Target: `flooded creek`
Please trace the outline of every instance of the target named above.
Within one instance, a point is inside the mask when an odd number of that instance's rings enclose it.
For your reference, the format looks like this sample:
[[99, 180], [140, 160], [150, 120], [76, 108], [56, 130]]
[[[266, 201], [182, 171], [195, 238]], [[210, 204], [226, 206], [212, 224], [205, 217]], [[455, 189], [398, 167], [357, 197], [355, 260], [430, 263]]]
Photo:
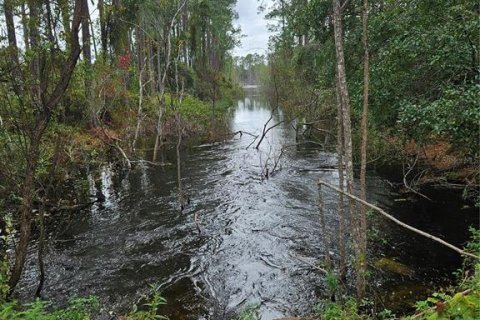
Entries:
[[[60, 303], [70, 296], [95, 295], [112, 310], [125, 311], [153, 284], [159, 287], [168, 304], [163, 310], [170, 319], [229, 319], [246, 307], [258, 304], [262, 319], [269, 320], [284, 316], [309, 314], [321, 298], [328, 298], [327, 286], [322, 275], [304, 261], [314, 264], [324, 255], [317, 202], [318, 196], [317, 182], [319, 178], [336, 185], [339, 181], [336, 170], [319, 170], [320, 167], [335, 167], [337, 155], [309, 146], [295, 146], [295, 131], [287, 124], [283, 124], [270, 131], [258, 151], [251, 145], [253, 137], [246, 134], [235, 136], [224, 143], [195, 146], [182, 151], [182, 186], [188, 203], [183, 211], [178, 211], [176, 161], [174, 153], [165, 157], [172, 166], [155, 166], [141, 164], [121, 178], [107, 165], [97, 177], [90, 176], [91, 194], [101, 190], [106, 200], [80, 212], [48, 241], [45, 258], [48, 274], [44, 290], [44, 298]], [[394, 305], [399, 295], [415, 295], [451, 281], [453, 271], [461, 265], [461, 259], [457, 254], [377, 217], [371, 229], [372, 241], [370, 256], [374, 275], [370, 283], [387, 307]], [[369, 200], [404, 221], [460, 246], [467, 240], [466, 226], [479, 223], [475, 208], [464, 207], [459, 196], [445, 191], [432, 191], [434, 203], [415, 198], [406, 200], [381, 177], [372, 173], [368, 179]], [[230, 130], [260, 134], [271, 113], [270, 109], [253, 95], [239, 102], [231, 118]], [[37, 271], [33, 251], [19, 294], [30, 298], [36, 287]], [[327, 231], [333, 234], [337, 231], [336, 194], [325, 193]], [[261, 179], [265, 167], [272, 168], [282, 149], [286, 144], [279, 164], [281, 169], [268, 180]], [[279, 111], [273, 115], [272, 124], [282, 120], [283, 114]], [[336, 255], [335, 245], [331, 254]]]

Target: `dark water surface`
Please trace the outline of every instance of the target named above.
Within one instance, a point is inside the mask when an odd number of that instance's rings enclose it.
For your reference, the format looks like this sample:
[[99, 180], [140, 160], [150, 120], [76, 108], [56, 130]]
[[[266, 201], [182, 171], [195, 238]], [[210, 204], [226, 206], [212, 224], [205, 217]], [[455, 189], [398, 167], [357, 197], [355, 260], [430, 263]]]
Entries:
[[[322, 166], [335, 166], [335, 154], [312, 148], [295, 146], [294, 132], [287, 123], [272, 130], [258, 151], [251, 147], [247, 149], [253, 138], [249, 135], [237, 136], [222, 144], [201, 145], [182, 152], [182, 187], [191, 201], [183, 212], [178, 211], [176, 169], [175, 165], [162, 167], [139, 165], [125, 177], [119, 177], [107, 166], [98, 177], [90, 176], [91, 194], [99, 187], [107, 199], [104, 203], [77, 214], [48, 242], [46, 257], [48, 273], [44, 291], [45, 298], [62, 304], [71, 295], [96, 295], [112, 310], [126, 311], [148, 288], [148, 284], [158, 284], [169, 304], [164, 310], [171, 319], [229, 319], [237, 312], [250, 305], [259, 304], [262, 320], [309, 313], [318, 301], [328, 294], [323, 276], [305, 262], [315, 263], [323, 257], [316, 182], [320, 178], [336, 185], [338, 176], [335, 170], [317, 170]], [[452, 271], [459, 266], [461, 260], [455, 253], [380, 219], [375, 219], [371, 232], [373, 277], [370, 283], [375, 290], [373, 296], [390, 306], [407, 307], [409, 301], [450, 280]], [[407, 201], [382, 178], [373, 174], [368, 179], [369, 199], [405, 221], [459, 245], [467, 239], [466, 227], [470, 224], [478, 224], [478, 215], [472, 207], [464, 207], [458, 196], [446, 191], [436, 191], [435, 204], [420, 200]], [[270, 110], [252, 95], [239, 102], [231, 120], [231, 130], [259, 134], [270, 115]], [[31, 296], [35, 288], [37, 275], [35, 261], [31, 258], [19, 293], [24, 297]], [[325, 190], [327, 232], [334, 233], [337, 227], [335, 195]], [[413, 271], [402, 274], [375, 267], [375, 261], [382, 258], [400, 262]], [[281, 159], [281, 170], [267, 181], [262, 181], [261, 174], [267, 160], [270, 170], [284, 145], [293, 145], [286, 148]], [[277, 111], [271, 123], [277, 123], [283, 115]], [[167, 162], [176, 163], [175, 156], [167, 156]], [[335, 244], [331, 254], [337, 254]]]

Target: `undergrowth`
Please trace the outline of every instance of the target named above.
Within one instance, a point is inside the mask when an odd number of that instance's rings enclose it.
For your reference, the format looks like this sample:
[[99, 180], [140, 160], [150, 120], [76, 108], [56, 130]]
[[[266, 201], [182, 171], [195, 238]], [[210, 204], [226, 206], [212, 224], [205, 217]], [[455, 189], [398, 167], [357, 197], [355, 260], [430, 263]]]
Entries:
[[[384, 320], [397, 319], [414, 320], [446, 320], [450, 319], [467, 320], [476, 320], [480, 319], [480, 262], [469, 257], [465, 259], [463, 268], [456, 273], [459, 279], [457, 287], [433, 293], [431, 297], [421, 301], [417, 301], [415, 305], [416, 310], [415, 314], [410, 316], [398, 317], [389, 310], [384, 310], [375, 314], [370, 314], [360, 311], [369, 308], [365, 308], [365, 301], [359, 305], [354, 299], [347, 299], [344, 303], [334, 302], [329, 300], [321, 301], [317, 307], [317, 317], [322, 320], [371, 320], [375, 319]], [[470, 242], [466, 245], [465, 249], [470, 252], [476, 255], [480, 255], [480, 230], [471, 228], [472, 237]]]
[[[55, 308], [49, 302], [38, 299], [31, 303], [25, 304], [21, 304], [17, 301], [7, 301], [5, 294], [0, 297], [0, 320], [91, 320], [96, 319], [101, 310], [100, 304], [97, 298], [93, 296], [85, 298], [72, 298], [66, 307], [62, 308]], [[134, 304], [133, 309], [129, 314], [118, 318], [124, 320], [154, 320], [169, 319], [166, 317], [158, 314], [158, 308], [167, 303], [154, 286], [151, 286], [151, 291], [148, 296], [148, 302], [144, 304], [141, 310]], [[2, 276], [0, 286], [0, 288], [8, 288]]]

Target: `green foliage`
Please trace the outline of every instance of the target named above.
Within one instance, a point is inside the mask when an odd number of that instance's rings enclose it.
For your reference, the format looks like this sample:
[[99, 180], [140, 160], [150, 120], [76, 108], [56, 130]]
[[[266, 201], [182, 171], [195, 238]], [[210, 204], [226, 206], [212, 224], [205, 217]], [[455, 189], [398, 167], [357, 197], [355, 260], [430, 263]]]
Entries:
[[243, 310], [241, 312], [235, 319], [236, 320], [260, 320], [259, 309], [260, 306], [258, 305], [253, 305], [249, 306]]
[[474, 85], [461, 88], [457, 87], [451, 87], [443, 89], [443, 93], [439, 99], [432, 102], [424, 101], [420, 101], [416, 104], [408, 102], [404, 103], [400, 108], [398, 124], [403, 128], [408, 136], [420, 142], [428, 142], [433, 137], [439, 137], [449, 140], [459, 148], [463, 148], [467, 152], [474, 155], [478, 152], [478, 138], [480, 134], [480, 108], [478, 102], [478, 97], [480, 97], [480, 85]]
[[417, 312], [422, 314], [419, 319], [429, 320], [446, 319], [477, 319], [480, 314], [480, 283], [478, 283], [479, 279], [478, 275], [471, 280], [477, 282], [471, 292], [467, 294], [461, 293], [457, 293], [453, 295], [449, 295], [445, 293], [435, 293], [425, 301], [420, 301], [416, 303]]
[[[47, 302], [38, 299], [31, 303], [24, 305], [19, 304], [17, 301], [6, 301], [3, 294], [0, 298], [0, 320], [94, 320], [100, 311], [100, 305], [96, 297], [80, 298], [71, 298], [66, 308], [54, 308]], [[133, 311], [125, 317], [126, 319], [133, 320], [148, 320], [169, 319], [157, 313], [159, 307], [166, 304], [166, 300], [163, 298], [155, 287], [151, 286], [151, 293], [148, 298], [148, 302], [145, 304], [146, 310], [139, 310], [135, 305]], [[8, 288], [3, 278], [0, 278], [0, 288]]]
[[186, 96], [183, 100], [179, 107], [179, 111], [183, 118], [190, 122], [194, 123], [198, 123], [198, 124], [206, 122], [210, 116], [212, 112], [211, 106], [204, 102], [194, 97], [190, 96]]
[[323, 320], [354, 320], [367, 319], [367, 317], [359, 315], [357, 303], [353, 299], [349, 299], [343, 305], [327, 300], [321, 301], [317, 308], [317, 312]]
[[141, 311], [137, 310], [137, 306], [135, 304], [133, 312], [128, 315], [128, 319], [133, 320], [150, 320], [165, 319], [169, 318], [162, 316], [158, 314], [158, 308], [163, 305], [167, 303], [166, 299], [162, 297], [158, 291], [157, 287], [155, 285], [151, 285], [151, 297], [149, 302], [145, 304], [148, 310]]
[[[474, 274], [463, 281], [458, 289], [464, 291], [453, 294], [449, 294], [444, 292], [437, 292], [427, 299], [416, 303], [417, 312], [423, 314], [419, 319], [429, 320], [444, 319], [477, 319], [480, 315], [480, 263], [477, 262], [475, 266]], [[479, 244], [472, 240], [471, 245], [478, 250]], [[478, 237], [478, 230], [475, 231]]]
[[317, 305], [316, 311], [322, 320], [368, 320], [372, 319], [381, 320], [390, 320], [397, 319], [394, 313], [387, 309], [381, 311], [374, 315], [370, 315], [361, 313], [359, 309], [364, 308], [370, 305], [371, 307], [371, 302], [367, 301], [362, 301], [360, 307], [354, 299], [349, 299], [342, 304], [337, 302], [333, 302], [328, 300], [321, 301], [319, 305]]
[[[434, 320], [461, 319], [475, 320], [480, 318], [480, 262], [467, 257], [465, 267], [469, 272], [465, 273], [465, 269], [458, 273], [461, 275], [459, 286], [453, 290], [456, 293], [439, 292], [433, 293], [432, 296], [424, 300], [416, 302], [416, 315], [402, 318], [403, 319]], [[324, 320], [360, 320], [379, 319], [388, 320], [397, 318], [391, 311], [386, 309], [374, 314], [365, 314], [359, 310], [366, 309], [371, 310], [371, 302], [365, 301], [359, 306], [356, 301], [349, 298], [346, 302], [342, 303], [325, 300], [320, 302], [316, 309], [318, 315]], [[471, 228], [472, 237], [465, 249], [473, 254], [480, 255], [480, 229]], [[466, 273], [467, 277], [463, 278]]]
[[330, 271], [326, 275], [326, 281], [327, 287], [331, 295], [334, 295], [337, 291], [339, 285], [337, 275], [336, 277], [335, 273]]
[[[429, 1], [419, 0], [371, 2], [369, 14], [370, 80], [370, 132], [393, 132], [397, 135], [404, 135], [421, 143], [427, 143], [440, 139], [450, 142], [456, 150], [473, 156], [478, 155], [478, 143], [480, 115], [478, 76], [479, 72], [478, 35], [480, 24], [478, 17], [478, 2], [471, 0], [460, 1], [450, 0]], [[317, 111], [335, 103], [335, 49], [333, 45], [333, 30], [331, 22], [331, 0], [283, 2], [274, 6], [267, 16], [277, 21], [279, 33], [271, 42], [272, 53], [268, 59], [281, 94], [282, 105], [300, 111], [305, 100], [315, 98], [314, 92], [331, 92], [329, 99], [319, 99], [315, 107]], [[362, 1], [347, 1], [343, 10], [345, 54], [348, 85], [352, 104], [352, 119], [354, 127], [359, 123], [363, 96], [363, 56], [361, 14]], [[373, 150], [369, 150], [370, 155], [377, 150], [379, 156], [385, 154], [384, 145], [388, 148], [389, 143], [374, 138], [375, 144]], [[308, 38], [307, 44], [299, 40], [299, 35]], [[273, 83], [270, 79], [269, 86], [272, 94]]]
[[2, 207], [3, 201], [0, 200], [0, 211], [2, 215], [0, 218], [0, 302], [4, 301], [9, 291], [8, 280], [9, 271], [9, 267], [8, 258], [6, 250], [7, 246], [8, 235], [10, 235], [12, 231], [12, 219], [11, 215], [4, 212], [2, 212]]
[[[474, 254], [479, 255], [480, 255], [480, 229], [477, 229], [471, 226], [469, 230], [471, 234], [471, 240], [467, 243], [466, 248], [466, 250]], [[471, 259], [473, 258], [469, 258], [467, 259]]]
[[3, 320], [69, 320], [86, 320], [93, 319], [93, 315], [98, 311], [99, 304], [95, 297], [91, 297], [87, 298], [77, 298], [71, 299], [67, 308], [63, 309], [56, 309], [52, 311], [47, 311], [48, 307], [47, 303], [40, 300], [37, 300], [23, 307], [16, 302], [0, 302], [0, 319]]

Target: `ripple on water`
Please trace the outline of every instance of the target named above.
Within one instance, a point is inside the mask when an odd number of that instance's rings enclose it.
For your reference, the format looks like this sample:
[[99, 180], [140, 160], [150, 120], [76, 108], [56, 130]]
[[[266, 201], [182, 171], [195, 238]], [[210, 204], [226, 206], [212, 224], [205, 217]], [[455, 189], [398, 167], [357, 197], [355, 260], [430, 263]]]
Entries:
[[[249, 147], [253, 137], [245, 135], [220, 144], [201, 145], [189, 151], [182, 161], [182, 183], [190, 203], [182, 213], [177, 210], [176, 166], [161, 167], [140, 165], [121, 180], [109, 166], [97, 176], [89, 178], [93, 195], [98, 188], [105, 194], [106, 202], [77, 214], [48, 243], [47, 266], [48, 274], [44, 292], [46, 298], [64, 304], [66, 296], [94, 294], [113, 309], [126, 310], [155, 282], [169, 302], [162, 310], [173, 319], [230, 319], [236, 311], [258, 303], [263, 320], [308, 313], [320, 297], [325, 296], [324, 282], [311, 266], [299, 260], [295, 256], [314, 264], [323, 257], [323, 244], [317, 205], [318, 197], [318, 178], [337, 184], [338, 176], [336, 170], [319, 170], [326, 166], [336, 166], [336, 155], [309, 147], [287, 148], [282, 157], [282, 170], [269, 181], [261, 180], [265, 161], [272, 165], [284, 143], [292, 145], [296, 142], [293, 130], [286, 124], [271, 130], [259, 150]], [[231, 123], [232, 131], [260, 132], [271, 111], [260, 103], [249, 99], [239, 103]], [[31, 297], [38, 277], [35, 257], [36, 253], [32, 246], [19, 293], [21, 297]], [[325, 204], [326, 231], [333, 235], [337, 229], [336, 196], [331, 191], [322, 189], [322, 198]], [[393, 210], [389, 189], [380, 178], [369, 177], [371, 200]], [[395, 247], [402, 248], [406, 235], [383, 221], [378, 229], [384, 234], [393, 234], [396, 240]], [[438, 263], [442, 256], [437, 249], [432, 262], [418, 259], [416, 269], [422, 268], [418, 264]], [[420, 239], [409, 252], [430, 246]], [[419, 208], [409, 208], [400, 215], [405, 219]], [[392, 246], [388, 247], [392, 254], [406, 255]], [[274, 114], [272, 124], [282, 119], [282, 113]], [[405, 286], [397, 289], [400, 295], [414, 286]], [[378, 288], [389, 282], [378, 276]], [[167, 154], [167, 160], [175, 164], [175, 158]], [[334, 240], [333, 255], [337, 251]]]

